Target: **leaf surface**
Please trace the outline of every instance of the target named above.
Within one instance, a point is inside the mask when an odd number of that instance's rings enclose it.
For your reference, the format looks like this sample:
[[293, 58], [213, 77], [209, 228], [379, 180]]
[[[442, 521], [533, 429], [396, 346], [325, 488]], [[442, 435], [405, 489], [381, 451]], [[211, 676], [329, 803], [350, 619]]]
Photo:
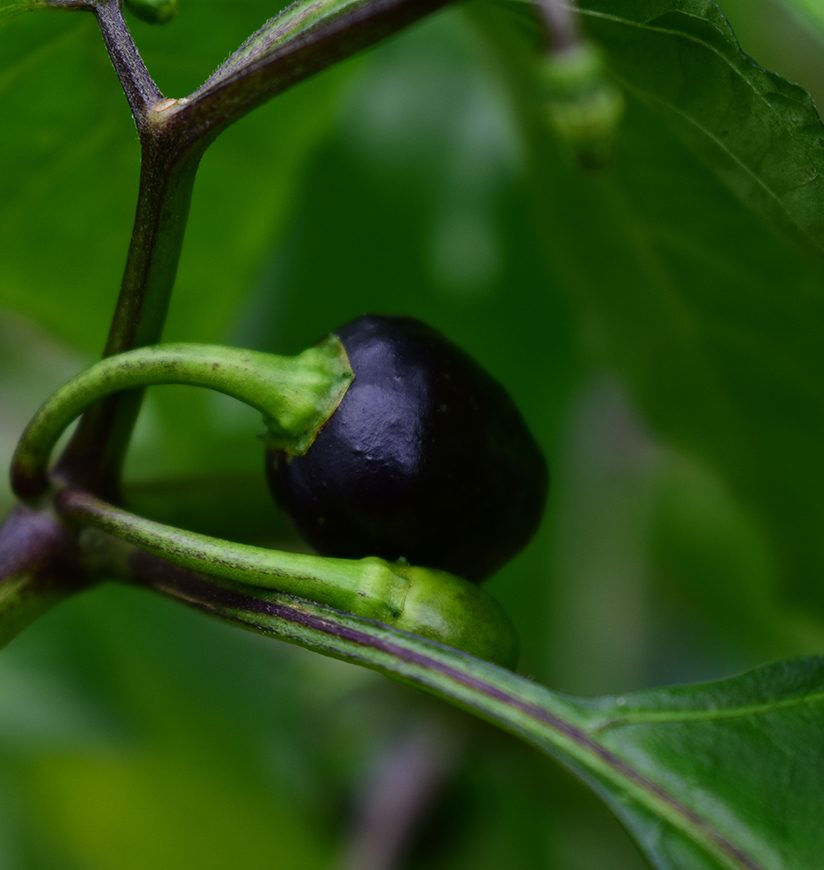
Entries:
[[587, 1], [582, 4], [584, 25], [602, 47], [630, 102], [611, 170], [588, 176], [572, 171], [552, 143], [529, 91], [530, 49], [502, 35], [501, 21], [485, 30], [507, 56], [525, 59], [519, 75], [511, 75], [511, 88], [531, 150], [532, 188], [543, 219], [547, 254], [562, 287], [577, 307], [581, 332], [594, 356], [619, 372], [643, 415], [666, 440], [714, 467], [769, 536], [785, 593], [820, 607], [824, 598], [823, 498], [810, 481], [824, 479], [824, 395], [817, 385], [824, 374], [824, 266], [820, 254], [824, 208], [824, 130], [808, 96], [743, 55], [716, 3], [693, 0], [651, 0], [643, 3]]
[[722, 179], [749, 207], [768, 216], [771, 220], [824, 250], [824, 219], [818, 206], [824, 190], [824, 127], [806, 91], [761, 67], [741, 51], [732, 29], [717, 4], [703, 0], [650, 0], [644, 3], [592, 1], [581, 4], [590, 32], [607, 46], [613, 70], [628, 88], [655, 106], [695, 152], [705, 158], [711, 171]]
[[[648, 777], [667, 793], [661, 796], [658, 814], [628, 803], [618, 794], [610, 792], [609, 801], [635, 834], [658, 868], [702, 867], [702, 853], [721, 847], [730, 866], [777, 868], [814, 867], [824, 845], [824, 811], [817, 795], [824, 762], [824, 752], [816, 735], [824, 718], [824, 658], [785, 661], [721, 682], [664, 689], [595, 701], [589, 707], [602, 718], [589, 724], [600, 745], [613, 752], [641, 776]], [[665, 820], [671, 799], [703, 821], [688, 835]]]
[[824, 757], [819, 737], [824, 721], [824, 657], [809, 657], [775, 663], [728, 680], [587, 700], [560, 695], [511, 672], [434, 643], [307, 602], [263, 590], [222, 582], [219, 590], [182, 577], [159, 581], [164, 591], [254, 630], [381, 671], [446, 699], [506, 729], [578, 771], [612, 805], [656, 867], [686, 870], [708, 867], [762, 869], [814, 867], [824, 845], [824, 809], [819, 796]]

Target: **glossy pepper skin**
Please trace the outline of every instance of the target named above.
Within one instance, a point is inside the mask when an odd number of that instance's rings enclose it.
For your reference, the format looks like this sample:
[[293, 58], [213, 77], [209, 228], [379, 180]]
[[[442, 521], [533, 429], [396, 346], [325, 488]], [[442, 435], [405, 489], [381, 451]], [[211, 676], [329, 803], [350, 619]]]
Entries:
[[267, 452], [267, 474], [272, 491], [305, 540], [321, 554], [354, 558], [372, 555], [448, 571], [474, 581], [483, 580], [516, 554], [531, 538], [541, 518], [548, 486], [547, 465], [517, 408], [503, 387], [457, 346], [422, 322], [407, 317], [363, 316], [337, 330], [356, 376], [339, 406], [304, 456], [292, 457], [273, 451]]

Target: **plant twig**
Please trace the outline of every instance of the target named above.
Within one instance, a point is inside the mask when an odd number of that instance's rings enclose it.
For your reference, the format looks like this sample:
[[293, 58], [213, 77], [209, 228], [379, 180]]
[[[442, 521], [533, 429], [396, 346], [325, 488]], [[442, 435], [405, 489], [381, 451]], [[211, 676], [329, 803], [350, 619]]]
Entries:
[[[126, 25], [117, 0], [108, 0], [88, 6], [96, 13], [107, 48], [128, 99], [140, 133], [141, 171], [138, 204], [122, 285], [104, 354], [112, 355], [160, 340], [179, 261], [195, 176], [202, 154], [216, 135], [248, 111], [298, 81], [375, 42], [448, 1], [444, 0], [301, 0], [252, 37], [238, 53], [192, 97], [181, 100], [165, 100], [142, 61]], [[139, 390], [102, 401], [84, 415], [56, 468], [60, 476], [74, 485], [117, 500], [121, 468], [143, 395]], [[289, 27], [277, 28], [280, 21], [288, 21]]]
[[[144, 138], [138, 205], [120, 294], [104, 352], [106, 356], [156, 342], [161, 336], [176, 275], [200, 152], [190, 151], [181, 158], [167, 137]], [[74, 484], [117, 497], [120, 471], [142, 398], [142, 391], [132, 391], [107, 399], [91, 408], [83, 417], [58, 464], [59, 473]]]
[[210, 78], [189, 97], [170, 108], [170, 113], [191, 139], [213, 138], [239, 118], [289, 87], [330, 66], [378, 42], [428, 14], [448, 4], [451, 0], [300, 0], [269, 21], [220, 66]]
[[[166, 100], [145, 66], [124, 19], [119, 0], [105, 0], [93, 3], [54, 3], [69, 8], [88, 9], [96, 14], [104, 43], [128, 101], [140, 136], [141, 166], [137, 208], [119, 296], [104, 351], [104, 357], [158, 341], [162, 334], [183, 242], [195, 176], [205, 145], [181, 151], [175, 129], [166, 124], [163, 110]], [[118, 494], [120, 470], [143, 397], [139, 390], [104, 400], [85, 414], [57, 465], [65, 479], [114, 497]]]
[[123, 16], [121, 4], [118, 0], [108, 0], [95, 5], [94, 9], [102, 36], [111, 60], [120, 80], [139, 130], [145, 127], [145, 120], [152, 106], [164, 98], [145, 65], [139, 53]]
[[17, 506], [0, 527], [0, 647], [4, 646], [28, 624], [52, 606], [88, 582], [80, 565], [78, 554], [72, 538], [56, 519], [22, 506]]
[[552, 52], [559, 54], [573, 50], [581, 43], [581, 33], [575, 15], [574, 0], [537, 0], [537, 6], [544, 23], [549, 47]]

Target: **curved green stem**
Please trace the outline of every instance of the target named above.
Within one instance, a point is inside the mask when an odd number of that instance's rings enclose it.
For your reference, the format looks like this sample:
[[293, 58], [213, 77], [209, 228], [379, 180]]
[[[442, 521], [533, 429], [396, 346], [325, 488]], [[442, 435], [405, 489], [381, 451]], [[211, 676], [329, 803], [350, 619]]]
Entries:
[[157, 384], [182, 384], [205, 387], [230, 395], [255, 408], [263, 414], [268, 429], [267, 440], [271, 446], [296, 454], [305, 452], [322, 426], [336, 409], [353, 377], [345, 351], [339, 340], [333, 337], [293, 358], [214, 345], [174, 344], [147, 347], [103, 359], [65, 384], [43, 404], [21, 436], [12, 464], [11, 476], [13, 489], [21, 498], [30, 499], [43, 495], [48, 488], [48, 460], [54, 446], [66, 427], [90, 405], [102, 398], [120, 392]]
[[514, 665], [517, 643], [512, 626], [501, 607], [478, 586], [448, 573], [375, 558], [352, 560], [284, 552], [230, 542], [157, 523], [111, 505], [86, 492], [68, 489], [58, 493], [56, 507], [64, 517], [100, 530], [186, 569], [208, 573], [211, 577], [294, 595], [390, 625], [458, 648], [484, 659]]

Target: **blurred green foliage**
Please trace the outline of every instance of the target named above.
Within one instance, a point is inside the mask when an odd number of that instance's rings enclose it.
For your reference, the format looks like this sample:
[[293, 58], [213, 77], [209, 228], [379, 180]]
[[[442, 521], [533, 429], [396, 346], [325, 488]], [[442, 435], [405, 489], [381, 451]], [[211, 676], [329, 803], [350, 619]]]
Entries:
[[[523, 671], [565, 692], [585, 695], [718, 676], [772, 658], [820, 647], [821, 495], [811, 483], [821, 468], [821, 265], [817, 255], [799, 246], [725, 183], [717, 165], [632, 77], [653, 73], [621, 68], [630, 103], [610, 172], [582, 175], [538, 128], [523, 83], [522, 3], [443, 13], [365, 56], [314, 78], [242, 121], [212, 146], [199, 177], [166, 337], [295, 352], [352, 316], [369, 311], [409, 313], [428, 320], [464, 346], [508, 386], [550, 456], [554, 487], [544, 526], [531, 547], [489, 584], [514, 619], [523, 640]], [[352, 839], [358, 796], [380, 752], [433, 719], [450, 735], [446, 782], [409, 860], [409, 867], [642, 867], [635, 848], [607, 812], [572, 779], [512, 740], [354, 668], [248, 636], [136, 590], [101, 588], [65, 605], [33, 626], [0, 656], [0, 868], [340, 867]], [[90, 16], [40, 13], [15, 18], [0, 30], [0, 94], [5, 130], [0, 155], [0, 456], [10, 456], [16, 434], [47, 392], [100, 351], [111, 313], [129, 233], [137, 178], [137, 145], [127, 110]], [[195, 390], [158, 389], [149, 396], [130, 457], [128, 475], [134, 503], [169, 521], [238, 539], [294, 541], [265, 493], [255, 415]], [[190, 91], [274, 9], [261, 1], [188, 3], [165, 29], [134, 23], [136, 38], [161, 87], [172, 95]], [[822, 93], [819, 34], [778, 7], [730, 2], [728, 14], [740, 16], [747, 50]], [[602, 20], [586, 23], [619, 60], [632, 57]]]

